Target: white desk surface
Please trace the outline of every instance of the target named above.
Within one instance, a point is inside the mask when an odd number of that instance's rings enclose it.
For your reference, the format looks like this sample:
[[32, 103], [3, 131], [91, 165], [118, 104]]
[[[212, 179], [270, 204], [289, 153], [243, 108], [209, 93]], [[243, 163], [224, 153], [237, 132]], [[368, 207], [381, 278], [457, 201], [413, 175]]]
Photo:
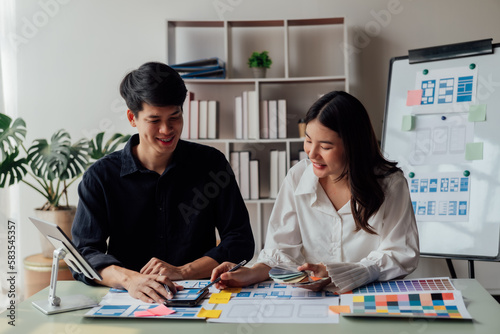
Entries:
[[[105, 319], [83, 318], [88, 309], [51, 315], [45, 315], [32, 306], [32, 301], [48, 298], [48, 287], [32, 296], [16, 306], [16, 314], [15, 327], [8, 325], [9, 318], [7, 310], [0, 315], [0, 333], [45, 334], [122, 334], [181, 333], [186, 334], [193, 333], [236, 334], [273, 333], [299, 334], [310, 333], [318, 334], [325, 333], [354, 333], [358, 334], [367, 333], [424, 334], [437, 333], [441, 334], [448, 333], [458, 334], [463, 333], [483, 333], [491, 334], [500, 332], [500, 305], [475, 279], [454, 279], [453, 283], [457, 289], [462, 291], [467, 309], [475, 320], [471, 321], [463, 320], [429, 319], [400, 319], [341, 317], [339, 324], [251, 324], [247, 323], [229, 324], [207, 323], [203, 321], [176, 320], [166, 319]], [[66, 295], [83, 294], [99, 300], [110, 290], [105, 287], [91, 287], [77, 281], [59, 281], [57, 285], [57, 295], [61, 297]]]

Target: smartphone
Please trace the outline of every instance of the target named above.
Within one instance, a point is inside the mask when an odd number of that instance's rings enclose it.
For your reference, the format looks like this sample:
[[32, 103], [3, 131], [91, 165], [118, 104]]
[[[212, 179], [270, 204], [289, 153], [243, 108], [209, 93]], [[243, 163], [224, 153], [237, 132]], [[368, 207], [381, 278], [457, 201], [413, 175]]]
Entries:
[[165, 305], [168, 307], [184, 307], [197, 306], [208, 293], [208, 289], [204, 290], [199, 294], [200, 288], [185, 288], [177, 292], [172, 299], [166, 301]]

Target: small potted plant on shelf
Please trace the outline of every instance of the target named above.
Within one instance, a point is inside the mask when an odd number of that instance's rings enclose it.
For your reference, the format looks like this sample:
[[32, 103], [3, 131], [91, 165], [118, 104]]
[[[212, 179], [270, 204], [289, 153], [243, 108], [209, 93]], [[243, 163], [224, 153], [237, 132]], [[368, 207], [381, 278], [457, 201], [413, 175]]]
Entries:
[[268, 54], [268, 51], [262, 51], [261, 53], [257, 52], [253, 52], [249, 59], [248, 60], [248, 64], [251, 69], [252, 69], [254, 77], [257, 78], [265, 78], [266, 74], [266, 70], [269, 68], [272, 63], [272, 61]]
[[[116, 150], [119, 145], [127, 141], [131, 135], [114, 134], [103, 147], [104, 132], [99, 133], [91, 140], [83, 138], [73, 143], [68, 132], [62, 129], [55, 132], [49, 142], [45, 139], [35, 139], [29, 148], [25, 147], [26, 125], [23, 119], [18, 118], [13, 121], [9, 116], [0, 113], [0, 189], [21, 182], [27, 185], [45, 198], [46, 202], [39, 208], [35, 208], [35, 214], [41, 219], [55, 223], [60, 226], [67, 235], [71, 237], [71, 227], [76, 210], [75, 206], [69, 205], [67, 191], [68, 187], [72, 185], [94, 161]], [[42, 252], [45, 257], [52, 257], [53, 247], [42, 237]]]

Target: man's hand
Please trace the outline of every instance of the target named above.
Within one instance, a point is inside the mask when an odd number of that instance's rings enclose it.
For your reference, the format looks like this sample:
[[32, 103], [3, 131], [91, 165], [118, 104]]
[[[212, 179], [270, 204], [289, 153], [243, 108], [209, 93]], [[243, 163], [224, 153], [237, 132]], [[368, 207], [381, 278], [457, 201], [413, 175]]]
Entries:
[[154, 274], [160, 274], [167, 277], [171, 280], [180, 280], [184, 279], [182, 272], [180, 268], [172, 265], [157, 258], [153, 257], [140, 271], [141, 274], [149, 275]]

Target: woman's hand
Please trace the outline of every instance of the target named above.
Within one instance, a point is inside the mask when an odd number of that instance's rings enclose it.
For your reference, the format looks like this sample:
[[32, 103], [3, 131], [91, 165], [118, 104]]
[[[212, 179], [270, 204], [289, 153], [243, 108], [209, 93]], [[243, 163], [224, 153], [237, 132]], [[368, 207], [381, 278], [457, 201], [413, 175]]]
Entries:
[[311, 271], [313, 277], [320, 278], [329, 278], [324, 280], [319, 280], [315, 283], [309, 284], [300, 287], [314, 291], [319, 291], [331, 283], [331, 279], [328, 275], [325, 265], [321, 264], [315, 264], [305, 263], [297, 268], [297, 270], [302, 271]]
[[214, 285], [216, 288], [221, 290], [230, 287], [242, 287], [262, 281], [267, 279], [270, 268], [263, 264], [257, 264], [250, 268], [246, 267], [242, 267], [235, 271], [229, 273], [228, 271], [233, 268], [236, 264], [229, 262], [224, 262], [212, 270], [211, 281], [213, 281], [219, 277], [222, 279]]

